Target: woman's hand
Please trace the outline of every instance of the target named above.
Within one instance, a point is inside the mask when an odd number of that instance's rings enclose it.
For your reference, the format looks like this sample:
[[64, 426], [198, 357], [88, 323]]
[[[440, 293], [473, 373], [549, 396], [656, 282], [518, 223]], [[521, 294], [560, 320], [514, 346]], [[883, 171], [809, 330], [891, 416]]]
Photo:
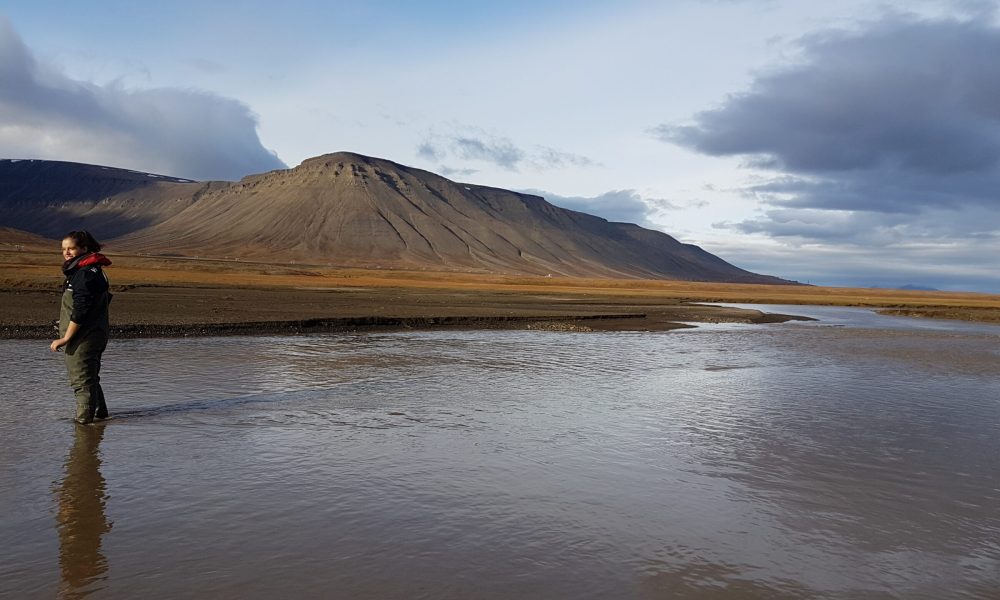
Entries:
[[80, 325], [71, 320], [68, 325], [65, 334], [60, 338], [53, 341], [50, 345], [50, 350], [53, 352], [57, 352], [61, 347], [66, 345], [76, 334], [80, 327]]

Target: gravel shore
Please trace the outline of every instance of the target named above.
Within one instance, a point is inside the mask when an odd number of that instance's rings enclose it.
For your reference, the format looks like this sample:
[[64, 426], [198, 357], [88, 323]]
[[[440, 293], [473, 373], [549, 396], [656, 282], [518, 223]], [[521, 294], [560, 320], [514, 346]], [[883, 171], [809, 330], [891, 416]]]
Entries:
[[[116, 289], [111, 308], [113, 336], [122, 338], [315, 333], [322, 332], [451, 328], [478, 329], [538, 329], [568, 331], [662, 331], [686, 327], [698, 322], [733, 322], [756, 323], [778, 322], [796, 318], [784, 315], [768, 315], [758, 311], [609, 296], [567, 297], [534, 294], [387, 288], [353, 289], [310, 289], [156, 286], [135, 286]], [[54, 334], [53, 322], [58, 313], [59, 291], [55, 290], [0, 290], [0, 302], [5, 307], [0, 318], [0, 339], [49, 339]]]

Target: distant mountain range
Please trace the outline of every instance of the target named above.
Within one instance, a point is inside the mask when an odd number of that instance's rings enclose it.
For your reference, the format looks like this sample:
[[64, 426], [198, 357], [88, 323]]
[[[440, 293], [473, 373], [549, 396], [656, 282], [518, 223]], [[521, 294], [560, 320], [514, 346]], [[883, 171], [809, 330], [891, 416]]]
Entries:
[[618, 277], [752, 283], [788, 284], [793, 282], [740, 269], [694, 245], [683, 244], [664, 233], [556, 207], [540, 197], [496, 188], [454, 182], [438, 175], [385, 160], [351, 153], [336, 153], [309, 159], [296, 168], [248, 176], [237, 182], [199, 182], [108, 167], [42, 160], [0, 160], [0, 228], [0, 242], [17, 230], [55, 240], [72, 229], [88, 228], [114, 252], [229, 258], [282, 263], [290, 262], [368, 268], [391, 268], [594, 277]]
[[910, 284], [904, 285], [881, 285], [869, 286], [875, 288], [895, 289], [909, 291], [940, 291], [939, 289], [928, 285]]

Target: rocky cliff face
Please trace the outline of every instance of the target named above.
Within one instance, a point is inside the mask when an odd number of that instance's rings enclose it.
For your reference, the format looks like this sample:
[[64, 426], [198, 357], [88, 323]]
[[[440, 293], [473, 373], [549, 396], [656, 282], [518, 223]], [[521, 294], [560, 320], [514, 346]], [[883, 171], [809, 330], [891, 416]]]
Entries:
[[[307, 160], [295, 168], [250, 176], [238, 182], [194, 183], [146, 176], [141, 182], [114, 169], [115, 182], [104, 182], [96, 172], [97, 183], [86, 178], [78, 187], [95, 190], [86, 194], [68, 183], [58, 186], [64, 192], [43, 200], [40, 195], [10, 196], [0, 164], [0, 203], [33, 206], [51, 218], [0, 219], [0, 223], [51, 237], [52, 221], [59, 220], [59, 231], [79, 227], [78, 221], [94, 222], [94, 232], [111, 238], [117, 250], [159, 254], [206, 256], [375, 268], [399, 268], [603, 277], [633, 277], [757, 283], [787, 283], [782, 280], [744, 271], [697, 247], [681, 243], [666, 234], [555, 207], [540, 197], [487, 187], [457, 183], [434, 174], [384, 160], [348, 153], [336, 153]], [[80, 173], [68, 173], [66, 180], [80, 182]]]

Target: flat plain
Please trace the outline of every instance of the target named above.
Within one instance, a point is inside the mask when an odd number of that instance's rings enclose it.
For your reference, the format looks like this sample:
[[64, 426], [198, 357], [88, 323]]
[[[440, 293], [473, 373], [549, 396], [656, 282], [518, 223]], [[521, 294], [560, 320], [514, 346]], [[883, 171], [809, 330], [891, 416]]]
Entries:
[[[783, 285], [727, 284], [664, 280], [571, 278], [477, 273], [359, 269], [299, 264], [274, 264], [228, 260], [161, 257], [107, 253], [114, 264], [107, 269], [113, 285], [113, 324], [126, 336], [256, 333], [371, 328], [446, 327], [497, 328], [536, 328], [578, 330], [665, 330], [693, 322], [774, 322], [786, 317], [739, 309], [702, 306], [711, 303], [801, 304], [868, 307], [888, 314], [1000, 323], [1000, 296], [976, 293]], [[47, 337], [58, 312], [61, 256], [55, 251], [0, 246], [0, 337]]]

